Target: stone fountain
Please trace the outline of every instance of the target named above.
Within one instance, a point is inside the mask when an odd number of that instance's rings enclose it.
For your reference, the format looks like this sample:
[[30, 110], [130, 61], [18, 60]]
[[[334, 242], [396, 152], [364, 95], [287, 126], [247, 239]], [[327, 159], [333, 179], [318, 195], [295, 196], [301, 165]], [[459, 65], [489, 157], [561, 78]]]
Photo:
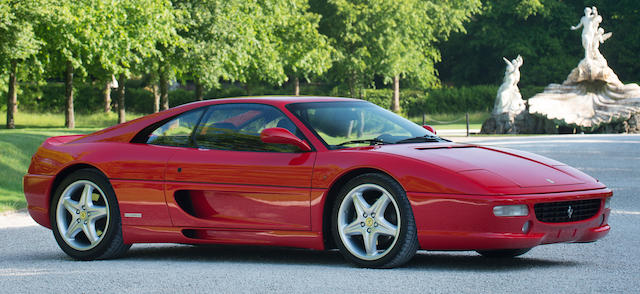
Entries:
[[[582, 44], [585, 50], [585, 56], [562, 84], [549, 84], [544, 91], [527, 100], [527, 111], [523, 111], [518, 108], [498, 107], [504, 99], [500, 94], [507, 81], [505, 72], [505, 82], [500, 88], [491, 118], [483, 124], [483, 133], [557, 133], [559, 128], [582, 132], [617, 133], [640, 133], [640, 87], [636, 84], [623, 84], [612, 69], [608, 65], [606, 60], [599, 50], [599, 46], [611, 37], [611, 33], [605, 33], [603, 28], [599, 28], [602, 18], [595, 7], [587, 8], [578, 25], [570, 27], [573, 31], [582, 27]], [[505, 117], [515, 119], [505, 122]], [[508, 129], [510, 121], [513, 127]]]

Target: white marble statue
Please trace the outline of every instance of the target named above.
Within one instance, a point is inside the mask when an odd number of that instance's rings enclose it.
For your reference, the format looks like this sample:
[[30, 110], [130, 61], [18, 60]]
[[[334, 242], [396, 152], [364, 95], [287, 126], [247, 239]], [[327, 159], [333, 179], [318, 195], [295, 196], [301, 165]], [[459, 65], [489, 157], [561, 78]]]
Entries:
[[594, 40], [599, 24], [602, 18], [597, 13], [597, 9], [588, 7], [586, 7], [584, 11], [585, 15], [581, 18], [579, 24], [571, 27], [571, 30], [576, 30], [581, 27], [583, 28], [581, 36], [582, 38], [582, 45], [585, 51], [585, 58], [590, 58]]
[[610, 38], [612, 34], [611, 32], [607, 33], [604, 33], [604, 29], [602, 28], [598, 28], [597, 32], [595, 34], [594, 39], [592, 45], [591, 53], [594, 55], [590, 56], [594, 59], [604, 63], [605, 64], [607, 64], [607, 62], [603, 55], [600, 53], [599, 48], [600, 44], [605, 42], [606, 40]]
[[520, 79], [520, 73], [519, 69], [523, 63], [522, 57], [519, 54], [518, 57], [510, 61], [504, 57], [503, 59], [507, 65], [503, 82], [498, 91], [496, 99], [492, 113], [496, 115], [507, 113], [517, 114], [521, 112], [526, 108], [519, 89], [517, 85]]

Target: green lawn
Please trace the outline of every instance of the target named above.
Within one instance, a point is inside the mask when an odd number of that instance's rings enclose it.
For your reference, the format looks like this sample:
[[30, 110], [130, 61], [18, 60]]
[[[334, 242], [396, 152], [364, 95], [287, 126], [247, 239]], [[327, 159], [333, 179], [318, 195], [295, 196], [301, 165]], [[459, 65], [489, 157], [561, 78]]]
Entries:
[[[47, 138], [53, 136], [76, 134], [87, 134], [117, 123], [117, 115], [112, 113], [108, 114], [76, 115], [76, 129], [71, 130], [64, 128], [64, 115], [58, 114], [40, 114], [18, 113], [16, 117], [16, 129], [10, 130], [5, 128], [6, 113], [0, 113], [3, 122], [0, 128], [0, 211], [21, 209], [26, 207], [22, 186], [22, 178], [27, 171], [31, 157], [43, 141]], [[128, 115], [130, 120], [140, 115]]]
[[[436, 114], [426, 115], [425, 124], [433, 126], [436, 130], [441, 129], [466, 129], [466, 120], [465, 113], [456, 113], [452, 114]], [[480, 129], [483, 122], [492, 115], [488, 112], [473, 112], [469, 113], [469, 117], [470, 129]], [[423, 118], [422, 116], [416, 116], [414, 117], [409, 117], [410, 120], [418, 124], [422, 124]]]

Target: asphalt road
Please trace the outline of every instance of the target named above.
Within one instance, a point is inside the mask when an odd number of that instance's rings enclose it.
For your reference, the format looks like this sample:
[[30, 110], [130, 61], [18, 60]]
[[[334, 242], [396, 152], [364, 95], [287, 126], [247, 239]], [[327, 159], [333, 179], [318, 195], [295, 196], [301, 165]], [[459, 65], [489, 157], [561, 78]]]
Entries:
[[[7, 293], [140, 293], [153, 292], [206, 293], [249, 292], [376, 293], [380, 292], [477, 293], [638, 293], [640, 286], [640, 193], [640, 136], [622, 135], [583, 135], [579, 136], [471, 138], [472, 141], [530, 151], [556, 159], [578, 168], [597, 178], [614, 190], [613, 213], [610, 219], [612, 230], [604, 239], [588, 244], [556, 244], [537, 247], [522, 257], [509, 260], [487, 260], [472, 252], [421, 252], [404, 267], [390, 270], [377, 270], [356, 268], [343, 260], [339, 253], [276, 248], [215, 246], [203, 247], [170, 244], [152, 245], [134, 245], [125, 257], [116, 260], [81, 262], [71, 260], [58, 248], [50, 231], [35, 225], [24, 213], [0, 215], [0, 293]], [[465, 138], [451, 138], [460, 141], [470, 141]]]

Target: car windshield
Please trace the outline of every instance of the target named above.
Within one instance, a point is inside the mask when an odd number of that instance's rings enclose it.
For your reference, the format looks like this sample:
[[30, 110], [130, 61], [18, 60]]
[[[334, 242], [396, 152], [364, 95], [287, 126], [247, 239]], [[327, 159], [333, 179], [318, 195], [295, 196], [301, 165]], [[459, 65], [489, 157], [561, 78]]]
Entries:
[[328, 148], [335, 149], [367, 145], [427, 142], [437, 142], [444, 141], [422, 127], [387, 110], [365, 101], [342, 101], [338, 102], [319, 102], [295, 103], [287, 105], [288, 109], [302, 121], [324, 141]]

